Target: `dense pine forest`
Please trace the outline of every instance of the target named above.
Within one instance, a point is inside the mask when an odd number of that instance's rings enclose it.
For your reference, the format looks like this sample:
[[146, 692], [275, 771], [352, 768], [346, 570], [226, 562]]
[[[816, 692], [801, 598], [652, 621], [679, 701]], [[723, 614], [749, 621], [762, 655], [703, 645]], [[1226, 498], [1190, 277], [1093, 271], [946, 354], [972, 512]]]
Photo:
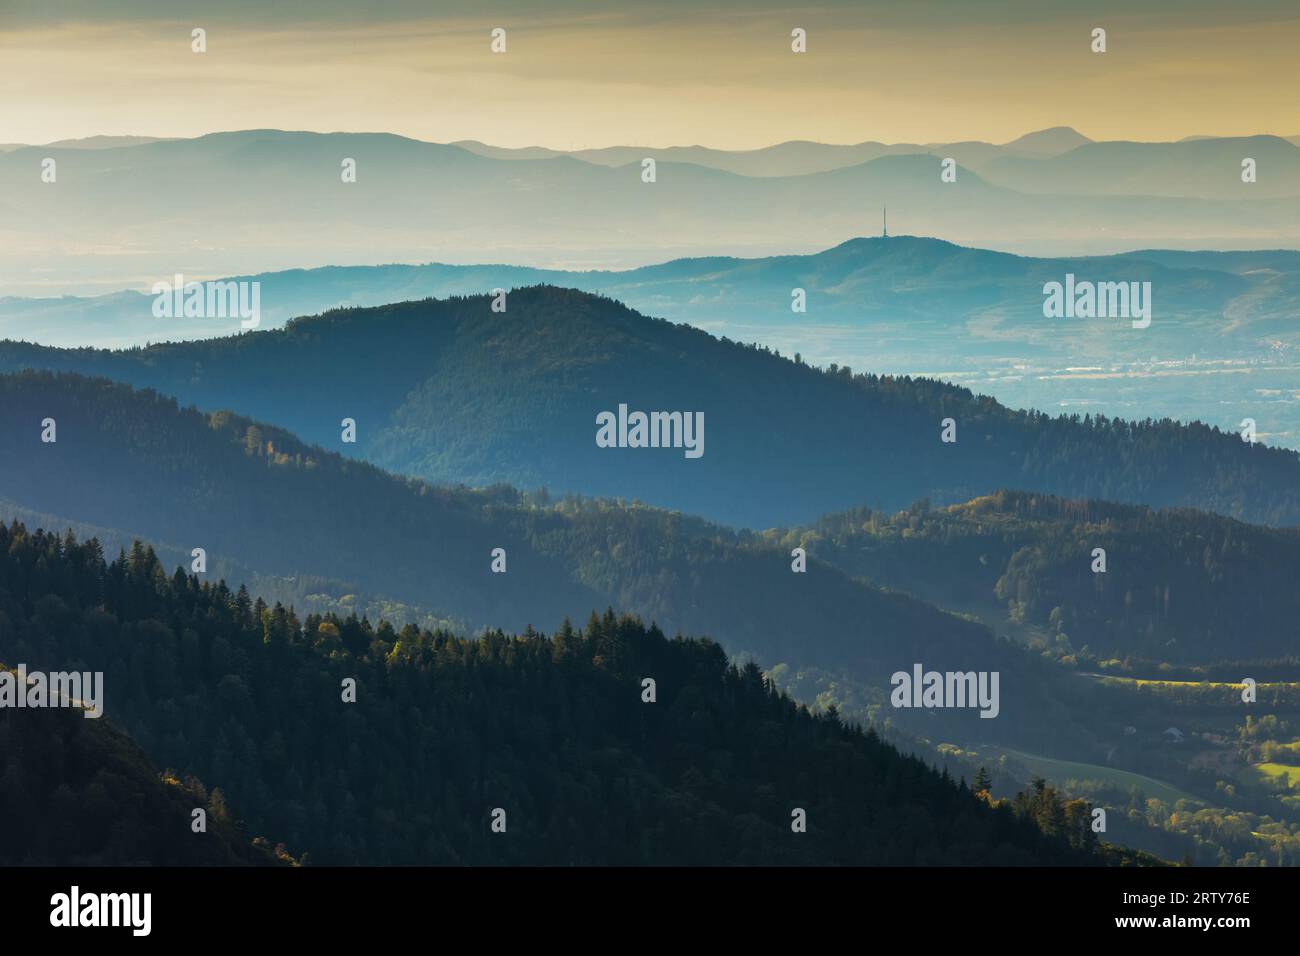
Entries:
[[[856, 581], [828, 564], [812, 562], [805, 573], [793, 573], [790, 549], [696, 519], [646, 507], [493, 489], [483, 491], [429, 486], [305, 444], [287, 432], [232, 415], [179, 408], [173, 399], [99, 380], [33, 371], [0, 378], [0, 399], [10, 411], [0, 428], [0, 492], [42, 526], [65, 528], [74, 521], [117, 529], [121, 546], [136, 536], [171, 548], [170, 563], [189, 563], [191, 548], [203, 547], [210, 561], [207, 581], [224, 559], [295, 584], [265, 597], [319, 612], [351, 613], [343, 601], [355, 587], [431, 614], [392, 615], [397, 624], [455, 622], [454, 630], [549, 628], [566, 616], [581, 621], [592, 607], [613, 606], [669, 630], [708, 634], [734, 654], [752, 654], [762, 666], [834, 668], [882, 701], [892, 673], [918, 661], [945, 669], [1000, 670], [1004, 697], [998, 721], [981, 720], [973, 711], [929, 710], [894, 715], [951, 734], [960, 729], [1037, 746], [1087, 737], [1070, 712], [1087, 712], [1092, 689], [1074, 682], [1060, 687], [1056, 669], [977, 623], [944, 613], [914, 598]], [[39, 443], [40, 420], [48, 415], [58, 422], [58, 442]], [[507, 573], [493, 574], [489, 553], [498, 546], [507, 552]], [[308, 607], [303, 581], [332, 580]]]
[[[350, 618], [307, 616], [178, 571], [168, 574], [147, 546], [107, 561], [98, 542], [28, 530], [16, 523], [0, 529], [0, 658], [47, 670], [86, 669], [105, 672], [106, 720], [126, 730], [157, 763], [211, 782], [247, 821], [249, 832], [271, 833], [310, 863], [717, 863], [995, 864], [1136, 862], [1140, 859], [1096, 844], [1084, 806], [1038, 795], [996, 803], [828, 713], [818, 717], [775, 690], [755, 665], [735, 666], [712, 641], [665, 637], [657, 628], [607, 611], [578, 629], [565, 622], [553, 635], [488, 633], [477, 639]], [[0, 793], [6, 811], [30, 813], [53, 777], [111, 795], [120, 815], [124, 784], [89, 760], [79, 741], [100, 732], [123, 748], [120, 738], [69, 711], [55, 740], [45, 711], [38, 731], [16, 710], [0, 721], [5, 766]], [[114, 822], [107, 851], [88, 844], [65, 852], [119, 859], [135, 830]], [[37, 752], [64, 754], [75, 772], [52, 765], [32, 775], [23, 768]], [[806, 833], [791, 829], [794, 809], [806, 811]], [[355, 680], [355, 702], [345, 702], [347, 679]], [[60, 847], [45, 847], [36, 858], [60, 857]], [[77, 798], [56, 789], [56, 807]], [[156, 826], [171, 825], [172, 815], [159, 810]], [[647, 702], [646, 677], [654, 680], [654, 702]]]
[[[156, 545], [164, 567], [189, 567], [191, 547], [205, 547], [209, 564], [197, 581], [249, 581], [271, 608], [292, 606], [306, 645], [309, 621], [331, 623], [355, 655], [369, 648], [383, 618], [390, 644], [412, 624], [430, 634], [524, 633], [611, 606], [673, 633], [707, 634], [741, 662], [754, 660], [780, 691], [875, 727], [885, 740], [968, 779], [1000, 747], [1082, 762], [1081, 774], [1121, 769], [1170, 781], [1218, 809], [1192, 815], [1169, 801], [1151, 810], [1122, 790], [1074, 785], [1070, 793], [1150, 816], [1115, 833], [1168, 858], [1255, 861], [1290, 855], [1259, 836], [1230, 833], [1233, 814], [1254, 813], [1262, 834], [1290, 815], [1288, 799], [1258, 774], [1290, 774], [1285, 724], [1261, 740], [1238, 735], [1233, 723], [1245, 715], [1231, 687], [1145, 687], [1084, 678], [1089, 669], [1130, 676], [1294, 680], [1295, 664], [1280, 658], [1290, 591], [1278, 576], [1291, 564], [1294, 532], [1255, 527], [1217, 516], [1003, 492], [945, 510], [923, 500], [896, 514], [865, 508], [830, 516], [813, 526], [753, 533], [633, 502], [491, 488], [435, 487], [308, 444], [282, 429], [227, 413], [181, 408], [173, 398], [76, 375], [28, 372], [0, 376], [0, 514], [110, 543], [109, 556], [141, 536]], [[240, 780], [243, 754], [271, 744], [254, 736], [197, 762], [169, 729], [144, 712], [125, 725], [159, 767], [173, 767], [226, 793], [249, 829], [312, 859], [363, 859], [311, 843], [301, 815], [320, 816], [296, 782], [293, 801], [268, 808], [264, 776]], [[889, 674], [919, 661], [929, 668], [999, 671], [1003, 696], [997, 721], [963, 709], [897, 710], [888, 704]], [[1261, 712], [1289, 714], [1295, 688], [1275, 683], [1259, 687]], [[1204, 605], [1206, 593], [1247, 595], [1249, 612], [1236, 619]], [[1037, 770], [1013, 761], [999, 772], [1003, 797], [1027, 786]], [[1171, 724], [1227, 742], [1170, 748], [1160, 737]], [[1108, 549], [1109, 571], [1094, 576], [1088, 567], [1094, 545]], [[509, 573], [491, 573], [490, 550], [508, 551]], [[58, 420], [58, 442], [39, 441], [44, 417]], [[183, 730], [215, 745], [201, 715]], [[807, 571], [793, 574], [791, 550], [808, 548]], [[1196, 819], [1195, 845], [1172, 835]], [[3, 647], [0, 661], [34, 662]], [[1249, 672], [1233, 662], [1255, 655]]]
[[[40, 368], [103, 376], [163, 392], [209, 411], [227, 409], [287, 428], [304, 439], [410, 476], [482, 487], [498, 483], [634, 499], [753, 529], [812, 521], [824, 513], [867, 504], [894, 511], [923, 496], [943, 505], [1012, 487], [1074, 497], [1202, 509], [1266, 524], [1300, 523], [1300, 456], [1200, 425], [1017, 412], [962, 388], [929, 379], [858, 374], [834, 364], [825, 369], [637, 313], [608, 298], [538, 285], [510, 291], [505, 312], [493, 312], [491, 296], [457, 297], [347, 310], [294, 320], [284, 329], [122, 351], [62, 350], [0, 342], [0, 371]], [[704, 457], [687, 461], [679, 449], [603, 449], [595, 446], [595, 416], [622, 403], [633, 409], [703, 411], [706, 423]], [[356, 444], [340, 444], [340, 422], [345, 416], [358, 422]], [[956, 442], [940, 441], [943, 419], [954, 420]]]
[[[1294, 569], [1300, 565], [1300, 531], [1252, 526], [1231, 519], [1183, 509], [1159, 510], [1017, 492], [999, 493], [942, 510], [919, 501], [906, 511], [888, 515], [866, 507], [825, 517], [806, 531], [782, 536], [805, 544], [809, 552], [846, 571], [947, 606], [1002, 605], [1011, 621], [1029, 622], [1046, 632], [1061, 655], [1201, 666], [1230, 661], [1277, 661], [1276, 673], [1300, 674], [1300, 660], [1295, 660], [1294, 623], [1300, 613], [1300, 594], [1294, 586]], [[1105, 550], [1106, 572], [1093, 572], [1095, 548]]]
[[[77, 709], [16, 710], [0, 708], [0, 820], [5, 821], [5, 838], [0, 843], [0, 865], [132, 866], [137, 865], [267, 865], [294, 862], [281, 845], [273, 849], [261, 837], [249, 841], [219, 788], [209, 792], [197, 778], [160, 774], [136, 744], [105, 720], [85, 719]], [[192, 813], [197, 807], [206, 810], [205, 832], [195, 833]], [[0, 624], [12, 623], [0, 611]]]

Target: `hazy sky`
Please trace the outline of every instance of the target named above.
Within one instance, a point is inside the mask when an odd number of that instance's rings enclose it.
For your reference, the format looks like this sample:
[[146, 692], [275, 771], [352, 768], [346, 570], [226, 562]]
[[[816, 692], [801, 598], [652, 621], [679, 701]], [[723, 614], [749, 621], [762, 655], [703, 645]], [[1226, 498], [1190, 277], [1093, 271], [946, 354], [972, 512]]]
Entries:
[[[1036, 128], [1067, 124], [1094, 138], [1174, 139], [1189, 135], [1300, 134], [1300, 3], [1295, 0], [1097, 0], [1090, 2], [968, 0], [796, 3], [653, 0], [601, 4], [546, 0], [474, 0], [462, 3], [366, 0], [224, 0], [220, 3], [191, 0], [0, 0], [0, 142], [38, 142], [97, 134], [187, 136], [225, 129], [264, 128], [393, 132], [428, 140], [477, 139], [504, 146], [702, 145], [747, 149], [785, 140], [924, 142], [969, 139], [1004, 141]], [[489, 31], [498, 26], [508, 30], [508, 53], [489, 52]], [[1108, 31], [1108, 53], [1090, 52], [1090, 31], [1099, 25]], [[790, 30], [808, 30], [808, 53], [790, 53]], [[207, 29], [208, 53], [190, 53], [190, 30]]]

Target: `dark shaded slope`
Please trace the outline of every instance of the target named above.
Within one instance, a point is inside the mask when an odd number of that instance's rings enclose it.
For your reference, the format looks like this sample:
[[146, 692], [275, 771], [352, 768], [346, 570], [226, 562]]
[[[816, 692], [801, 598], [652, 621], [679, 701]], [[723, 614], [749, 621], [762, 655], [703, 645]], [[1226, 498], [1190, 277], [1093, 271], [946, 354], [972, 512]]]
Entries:
[[[524, 629], [614, 606], [676, 630], [708, 634], [734, 654], [753, 654], [765, 667], [781, 663], [835, 670], [876, 700], [884, 699], [891, 674], [919, 662], [946, 670], [1000, 670], [1004, 697], [999, 720], [983, 720], [972, 710], [900, 712], [897, 719], [995, 738], [1037, 743], [1083, 732], [1070, 723], [1068, 702], [1085, 688], [1053, 688], [1052, 669], [973, 622], [953, 617], [905, 595], [883, 592], [815, 561], [804, 574], [792, 573], [790, 551], [701, 521], [656, 510], [568, 499], [550, 507], [504, 488], [486, 492], [430, 487], [303, 444], [287, 433], [224, 413], [207, 416], [150, 393], [76, 376], [29, 373], [0, 377], [0, 396], [11, 413], [0, 433], [0, 496], [31, 513], [139, 533], [187, 556], [195, 546], [207, 549], [210, 582], [218, 561], [281, 578], [335, 579], [474, 627]], [[56, 418], [58, 442], [39, 442], [41, 417]], [[507, 573], [492, 574], [490, 554], [497, 546], [507, 550]]]
[[[0, 865], [83, 866], [121, 866], [272, 865], [278, 860], [264, 840], [249, 841], [237, 830], [219, 790], [209, 795], [196, 780], [182, 781], [161, 776], [135, 743], [102, 719], [85, 719], [79, 709], [0, 709], [0, 820], [5, 820], [5, 837], [0, 843]], [[12, 620], [0, 608], [0, 623], [13, 630], [0, 629], [0, 643], [10, 650], [24, 619]], [[207, 808], [207, 832], [193, 833], [191, 812], [196, 808]], [[0, 595], [6, 592], [8, 565], [0, 574]]]
[[[349, 310], [295, 322], [285, 330], [116, 353], [48, 350], [9, 343], [0, 348], [0, 368], [39, 366], [113, 377], [139, 387], [152, 387], [208, 409], [224, 407], [287, 427], [307, 440], [425, 479], [485, 485], [496, 482], [632, 498], [755, 527], [812, 520], [821, 513], [866, 503], [894, 509], [925, 495], [939, 504], [964, 500], [1005, 487], [1158, 506], [1190, 506], [1264, 523], [1300, 523], [1300, 455], [1257, 446], [1204, 426], [1015, 413], [989, 399], [932, 380], [853, 375], [845, 368], [822, 371], [686, 327], [646, 318], [610, 300], [572, 291], [537, 287], [511, 292], [506, 313], [494, 313], [486, 296]], [[597, 448], [596, 415], [622, 403], [630, 410], [704, 412], [705, 454], [693, 461], [676, 449]], [[359, 423], [356, 445], [340, 443], [340, 421], [347, 416]], [[957, 443], [940, 442], [941, 421], [951, 416], [957, 424]]]
[[[947, 778], [830, 716], [818, 718], [772, 690], [756, 667], [730, 667], [721, 648], [707, 641], [671, 640], [631, 619], [593, 618], [582, 632], [565, 626], [551, 639], [494, 633], [477, 640], [329, 617], [304, 620], [177, 572], [169, 578], [145, 548], [106, 566], [96, 547], [14, 527], [0, 531], [0, 605], [10, 624], [0, 634], [0, 654], [31, 651], [39, 659], [80, 660], [105, 671], [112, 713], [164, 760], [224, 779], [256, 827], [276, 826], [319, 861], [338, 863], [721, 864], [1080, 864], [1104, 860], [1081, 812], [1050, 836], [1008, 808], [993, 809]], [[357, 681], [356, 703], [344, 703], [339, 690], [346, 678]], [[794, 810], [807, 812], [807, 833], [793, 832]], [[656, 680], [656, 701], [642, 699], [645, 677]]]
[[[1000, 492], [959, 505], [933, 510], [924, 504], [894, 515], [859, 510], [827, 516], [794, 538], [807, 542], [809, 553], [851, 574], [905, 590], [947, 606], [1002, 604], [1014, 617], [1047, 630], [1062, 653], [1085, 649], [1094, 657], [1131, 657], [1182, 664], [1293, 659], [1300, 655], [1294, 631], [1300, 600], [1293, 581], [1300, 564], [1300, 530], [1265, 528], [1187, 509], [1159, 510], [1094, 501], [1075, 501], [1022, 492]], [[1093, 549], [1106, 550], [1107, 571], [1094, 573]]]

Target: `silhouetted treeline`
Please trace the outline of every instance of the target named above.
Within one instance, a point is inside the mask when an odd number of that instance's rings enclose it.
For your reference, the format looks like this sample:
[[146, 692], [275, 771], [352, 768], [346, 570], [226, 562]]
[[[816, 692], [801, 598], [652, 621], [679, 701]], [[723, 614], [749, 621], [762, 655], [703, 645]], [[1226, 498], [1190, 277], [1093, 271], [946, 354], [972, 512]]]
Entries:
[[[1027, 814], [987, 806], [966, 788], [830, 714], [818, 717], [774, 690], [755, 666], [732, 666], [720, 646], [706, 640], [667, 639], [656, 628], [606, 611], [579, 630], [566, 624], [551, 637], [490, 633], [477, 640], [349, 618], [307, 616], [177, 571], [170, 576], [143, 545], [106, 563], [98, 545], [13, 526], [0, 529], [0, 657], [41, 668], [104, 670], [106, 718], [125, 728], [157, 762], [218, 784], [256, 832], [271, 833], [318, 863], [757, 863], [990, 864], [1097, 862], [1122, 859], [1041, 831]], [[791, 832], [794, 809], [807, 813], [807, 833]], [[654, 678], [657, 701], [644, 703], [644, 678]], [[356, 680], [356, 703], [343, 702], [347, 678]], [[505, 833], [491, 829], [495, 809], [505, 811]]]

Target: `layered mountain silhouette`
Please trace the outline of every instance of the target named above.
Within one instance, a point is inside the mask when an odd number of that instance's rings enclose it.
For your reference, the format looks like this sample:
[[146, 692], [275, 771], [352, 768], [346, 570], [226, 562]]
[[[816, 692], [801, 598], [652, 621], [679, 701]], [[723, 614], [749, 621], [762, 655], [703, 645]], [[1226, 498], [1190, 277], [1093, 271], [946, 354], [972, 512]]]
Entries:
[[[179, 571], [169, 574], [146, 547], [107, 562], [96, 544], [14, 526], [0, 528], [0, 593], [8, 625], [0, 631], [0, 655], [30, 648], [44, 660], [78, 660], [105, 673], [113, 715], [162, 760], [224, 780], [254, 828], [274, 827], [314, 861], [335, 864], [854, 864], [899, 865], [1098, 864], [1136, 859], [1098, 843], [1085, 802], [1048, 798], [1000, 806], [831, 714], [815, 716], [773, 688], [756, 666], [736, 667], [712, 641], [668, 639], [633, 619], [593, 615], [581, 630], [565, 624], [552, 635], [490, 633], [477, 640], [410, 627], [294, 613]], [[18, 862], [214, 862], [188, 847], [228, 836], [226, 824], [202, 838], [185, 831], [164, 851], [165, 827], [185, 825], [186, 797], [160, 795], [134, 747], [106, 728], [64, 728], [61, 739], [32, 730], [52, 723], [47, 713], [13, 711], [0, 718], [0, 806], [33, 824], [54, 812], [60, 817], [18, 834]], [[132, 761], [98, 754], [101, 733]], [[339, 691], [350, 681], [356, 689], [353, 702]], [[111, 823], [108, 847], [98, 834]]]
[[[1227, 200], [1248, 197], [1295, 197], [1300, 188], [1300, 149], [1278, 135], [1242, 137], [1210, 138], [1178, 143], [1090, 142], [1051, 156], [1024, 157], [1002, 154], [980, 167], [981, 176], [1024, 192], [1051, 194], [1161, 196]], [[1242, 161], [1253, 158], [1257, 175], [1254, 182], [1242, 181]]]
[[498, 159], [531, 160], [568, 156], [599, 165], [617, 167], [640, 162], [648, 156], [660, 161], [690, 163], [747, 176], [796, 176], [829, 171], [891, 155], [938, 153], [956, 158], [963, 165], [976, 166], [996, 156], [1036, 157], [1054, 156], [1091, 141], [1070, 127], [1056, 127], [1027, 134], [1006, 144], [998, 145], [977, 141], [922, 144], [890, 144], [870, 142], [849, 145], [827, 144], [809, 141], [791, 141], [753, 150], [721, 150], [699, 146], [659, 148], [627, 146], [561, 151], [539, 147], [503, 148], [475, 141], [459, 141], [451, 144], [481, 155]]
[[[709, 635], [733, 654], [750, 655], [763, 665], [834, 670], [878, 703], [887, 695], [890, 674], [923, 660], [946, 669], [1001, 670], [1005, 698], [998, 721], [982, 720], [973, 710], [899, 713], [902, 724], [973, 732], [1040, 745], [1068, 739], [1087, 742], [1087, 732], [1064, 715], [1086, 687], [1071, 685], [1032, 655], [995, 638], [987, 627], [940, 611], [904, 594], [880, 589], [817, 561], [794, 574], [792, 547], [660, 510], [568, 498], [554, 503], [502, 489], [483, 491], [429, 487], [302, 443], [290, 433], [222, 412], [209, 415], [179, 408], [171, 399], [98, 380], [42, 372], [0, 377], [6, 416], [0, 439], [0, 515], [93, 534], [110, 550], [142, 537], [188, 568], [194, 547], [205, 551], [205, 580], [216, 580], [222, 567], [261, 573], [273, 589], [264, 596], [309, 611], [357, 611], [345, 597], [361, 590], [411, 612], [396, 619], [444, 622], [458, 630], [546, 628], [612, 606], [674, 631]], [[56, 420], [57, 442], [39, 442], [41, 418]], [[493, 550], [504, 549], [505, 573], [492, 572]]]
[[[927, 237], [856, 238], [817, 253], [748, 259], [729, 257], [681, 259], [624, 271], [560, 271], [494, 264], [460, 266], [443, 264], [334, 267], [227, 277], [260, 284], [261, 328], [279, 327], [292, 318], [342, 306], [370, 306], [427, 297], [470, 294], [544, 283], [581, 289], [614, 297], [642, 311], [732, 335], [779, 336], [823, 352], [831, 335], [834, 347], [853, 357], [872, 344], [874, 363], [965, 362], [1004, 363], [1008, 359], [1077, 364], [1170, 355], [1259, 356], [1277, 343], [1300, 346], [1286, 317], [1300, 301], [1300, 252], [1183, 252], [1154, 250], [1091, 258], [1032, 258], [967, 247]], [[240, 329], [240, 318], [154, 317], [151, 293], [120, 291], [100, 297], [0, 298], [0, 336], [51, 345], [116, 347], [228, 334]], [[1067, 273], [1091, 282], [1150, 282], [1155, 303], [1150, 327], [1136, 331], [1124, 319], [1048, 320], [1043, 316], [1044, 283], [1064, 281]], [[805, 312], [791, 310], [793, 289], [805, 290]]]
[[[509, 293], [506, 311], [494, 312], [490, 295], [329, 312], [274, 331], [118, 352], [48, 349], [13, 343], [0, 344], [0, 370], [39, 368], [103, 376], [178, 397], [179, 402], [275, 422], [303, 439], [394, 471], [434, 481], [484, 486], [498, 483], [632, 499], [753, 528], [810, 521], [827, 512], [865, 504], [895, 510], [923, 497], [947, 505], [1011, 486], [1059, 495], [1158, 506], [1194, 507], [1264, 524], [1300, 521], [1300, 459], [1292, 452], [1269, 448], [1205, 426], [1012, 411], [985, 397], [931, 380], [855, 374], [833, 365], [824, 370], [666, 321], [649, 319], [611, 300], [571, 290], [532, 286]], [[599, 447], [598, 415], [624, 411], [704, 413], [703, 454], [690, 458], [684, 448]], [[342, 422], [349, 417], [358, 425], [356, 443], [342, 443]], [[941, 440], [949, 418], [953, 442]]]
[[[757, 342], [822, 366], [831, 363], [893, 374], [924, 374], [963, 384], [1013, 407], [1076, 409], [1126, 418], [1171, 417], [1237, 430], [1244, 417], [1255, 419], [1261, 442], [1300, 448], [1300, 405], [1290, 398], [1300, 382], [1295, 360], [1300, 341], [1291, 318], [1300, 306], [1300, 251], [1194, 252], [1150, 250], [1093, 258], [1027, 258], [912, 236], [857, 238], [818, 253], [750, 259], [727, 257], [677, 260], [627, 271], [555, 271], [503, 265], [334, 267], [233, 277], [260, 287], [261, 329], [283, 326], [290, 318], [344, 306], [371, 306], [413, 299], [479, 293], [543, 283], [600, 292], [640, 310], [744, 341]], [[224, 335], [240, 330], [240, 318], [155, 318], [149, 294], [125, 291], [91, 298], [0, 299], [0, 336], [49, 345], [118, 347]], [[1126, 318], [1046, 318], [1043, 287], [1072, 275], [1080, 282], [1137, 284], [1150, 308], [1151, 325], [1136, 330]], [[793, 290], [802, 290], [804, 312], [793, 311]]]
[[[674, 254], [758, 253], [813, 250], [875, 229], [883, 204], [893, 209], [897, 230], [1022, 251], [1069, 247], [1075, 251], [1113, 252], [1134, 246], [1215, 247], [1296, 246], [1300, 241], [1300, 149], [1277, 137], [1162, 144], [1084, 143], [1064, 153], [984, 144], [883, 148], [866, 159], [798, 175], [747, 175], [702, 164], [698, 149], [658, 162], [653, 183], [643, 180], [644, 150], [630, 150], [611, 166], [567, 155], [512, 160], [386, 134], [331, 134], [254, 130], [92, 149], [69, 146], [24, 147], [0, 153], [0, 192], [9, 208], [0, 238], [0, 260], [16, 294], [146, 285], [178, 273], [205, 277], [336, 263], [499, 259], [537, 267], [561, 264], [638, 265]], [[1242, 153], [1260, 163], [1257, 183], [1240, 182]], [[959, 164], [956, 182], [941, 181], [941, 162], [950, 157]], [[356, 161], [356, 182], [343, 182], [344, 161]], [[57, 180], [41, 179], [46, 159], [56, 161]], [[120, 250], [113, 258], [96, 253], [105, 244]], [[57, 261], [57, 286], [48, 276]]]

